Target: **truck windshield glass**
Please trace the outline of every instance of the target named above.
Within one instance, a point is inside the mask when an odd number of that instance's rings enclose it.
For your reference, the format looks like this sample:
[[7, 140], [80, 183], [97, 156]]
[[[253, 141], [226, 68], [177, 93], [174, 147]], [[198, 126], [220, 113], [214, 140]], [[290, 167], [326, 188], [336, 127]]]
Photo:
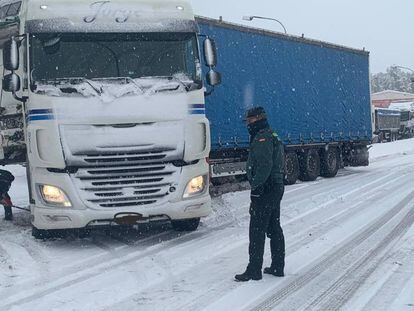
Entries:
[[31, 72], [32, 83], [77, 78], [94, 80], [99, 79], [127, 78], [132, 79], [155, 77], [170, 77], [183, 82], [191, 82], [197, 84], [201, 88], [200, 75], [198, 71], [199, 64], [198, 49], [196, 35], [192, 33], [152, 33], [130, 34], [78, 34], [32, 34], [30, 42]]

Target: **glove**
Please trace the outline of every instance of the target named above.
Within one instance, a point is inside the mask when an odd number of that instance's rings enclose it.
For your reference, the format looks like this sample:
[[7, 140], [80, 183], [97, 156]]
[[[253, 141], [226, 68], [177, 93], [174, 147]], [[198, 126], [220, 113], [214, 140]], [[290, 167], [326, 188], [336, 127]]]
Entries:
[[7, 195], [6, 194], [2, 200], [1, 200], [0, 204], [1, 204], [5, 207], [12, 207], [13, 205], [13, 204], [10, 197]]

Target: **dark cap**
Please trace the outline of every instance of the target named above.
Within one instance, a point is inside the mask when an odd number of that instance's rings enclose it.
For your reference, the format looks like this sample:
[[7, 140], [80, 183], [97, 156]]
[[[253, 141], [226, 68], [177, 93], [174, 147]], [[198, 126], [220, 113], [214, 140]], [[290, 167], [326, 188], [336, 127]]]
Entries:
[[256, 107], [254, 107], [248, 110], [246, 114], [246, 120], [247, 118], [256, 117], [261, 117], [265, 119], [267, 118], [266, 112], [264, 108], [260, 106]]

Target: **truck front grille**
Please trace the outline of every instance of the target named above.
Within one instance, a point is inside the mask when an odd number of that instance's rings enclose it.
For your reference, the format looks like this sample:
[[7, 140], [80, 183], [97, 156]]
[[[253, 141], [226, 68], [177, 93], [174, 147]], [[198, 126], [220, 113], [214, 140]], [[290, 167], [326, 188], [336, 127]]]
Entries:
[[179, 169], [172, 164], [155, 161], [163, 158], [165, 155], [161, 153], [149, 153], [145, 155], [129, 154], [123, 156], [118, 154], [91, 156], [86, 157], [84, 161], [90, 161], [95, 165], [90, 167], [80, 168], [72, 177], [73, 181], [76, 185], [85, 204], [90, 207], [107, 208], [113, 208], [130, 207], [157, 204], [167, 200], [170, 188], [178, 180]]
[[89, 165], [101, 165], [105, 166], [110, 165], [118, 165], [133, 164], [135, 163], [140, 164], [150, 162], [158, 162], [166, 160], [174, 151], [169, 149], [168, 150], [150, 151], [145, 151], [126, 153], [114, 153], [96, 154], [80, 155], [83, 159], [83, 161]]

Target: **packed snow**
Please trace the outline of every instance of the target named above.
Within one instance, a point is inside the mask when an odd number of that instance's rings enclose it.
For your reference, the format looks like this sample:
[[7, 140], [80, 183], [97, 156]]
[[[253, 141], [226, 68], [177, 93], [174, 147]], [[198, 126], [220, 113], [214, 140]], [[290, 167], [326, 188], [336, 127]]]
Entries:
[[73, 96], [94, 97], [105, 103], [110, 103], [117, 99], [126, 95], [141, 95], [150, 96], [154, 94], [167, 91], [170, 92], [181, 93], [186, 91], [186, 85], [194, 82], [185, 75], [181, 73], [170, 77], [155, 77], [131, 79], [132, 78], [111, 78], [99, 80], [92, 80], [80, 78], [72, 78], [75, 82], [68, 80], [64, 80], [48, 83], [39, 83], [36, 87], [36, 92], [50, 96], [58, 97], [65, 96]]
[[[153, 225], [126, 231], [114, 228], [110, 233], [100, 229], [84, 240], [71, 235], [62, 239], [39, 241], [30, 236], [30, 216], [22, 211], [16, 211], [13, 224], [0, 219], [0, 310], [232, 310], [412, 310], [414, 306], [414, 181], [414, 139], [374, 145], [370, 151], [372, 164], [368, 167], [343, 169], [335, 179], [319, 179], [315, 182], [301, 183], [287, 187], [282, 206], [282, 222], [287, 242], [287, 257], [286, 278], [281, 278], [265, 275], [262, 281], [241, 284], [233, 281], [234, 274], [242, 272], [247, 263], [249, 191], [230, 192], [213, 198], [214, 213], [203, 221], [198, 232], [183, 234], [172, 231], [169, 225]], [[7, 167], [17, 176], [10, 193], [16, 205], [27, 206], [27, 194], [24, 167]], [[267, 251], [264, 265], [269, 265], [270, 258]]]

